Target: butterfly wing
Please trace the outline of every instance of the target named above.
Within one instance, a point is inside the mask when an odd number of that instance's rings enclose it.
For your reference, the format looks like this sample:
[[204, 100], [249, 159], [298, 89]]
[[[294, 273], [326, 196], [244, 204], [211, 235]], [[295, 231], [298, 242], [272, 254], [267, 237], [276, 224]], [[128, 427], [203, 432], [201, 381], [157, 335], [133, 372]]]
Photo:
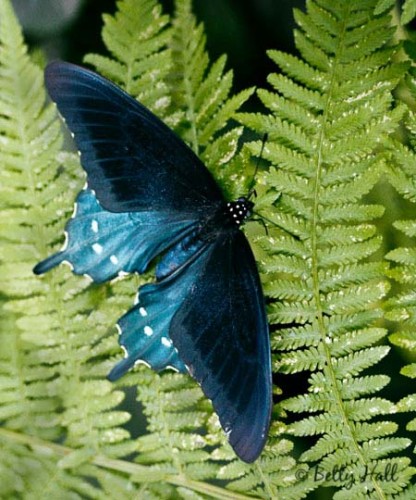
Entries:
[[85, 274], [89, 276], [96, 282], [104, 282], [113, 278], [121, 273], [144, 272], [149, 262], [157, 255], [186, 235], [195, 225], [195, 221], [190, 215], [187, 219], [185, 214], [163, 210], [156, 211], [144, 210], [136, 212], [118, 213], [110, 212], [102, 208], [91, 190], [85, 189], [79, 193], [75, 205], [74, 214], [66, 226], [66, 243], [61, 251], [49, 257], [35, 266], [33, 271], [37, 274], [42, 274], [64, 261], [70, 264], [74, 273], [80, 275]]
[[220, 190], [209, 172], [192, 151], [167, 127], [147, 109], [109, 81], [85, 69], [62, 62], [49, 64], [45, 74], [48, 91], [69, 126], [81, 155], [81, 162], [88, 175], [88, 187], [78, 199], [76, 216], [68, 223], [68, 244], [66, 249], [36, 266], [35, 271], [43, 273], [63, 260], [69, 260], [77, 273], [87, 272], [97, 281], [105, 281], [121, 271], [143, 271], [153, 257], [169, 247], [156, 270], [157, 283], [139, 288], [139, 303], [120, 320], [120, 342], [126, 351], [126, 358], [114, 368], [109, 377], [115, 380], [140, 360], [157, 369], [170, 366], [180, 371], [188, 370], [211, 400], [235, 452], [248, 463], [255, 460], [263, 448], [269, 426], [271, 409], [271, 372], [268, 330], [260, 282], [253, 256], [245, 236], [239, 230], [226, 230], [220, 226], [212, 229], [208, 239], [194, 239], [209, 214], [213, 214], [224, 201]]
[[118, 321], [120, 335], [119, 342], [125, 352], [125, 358], [116, 365], [107, 377], [111, 380], [115, 380], [121, 377], [133, 366], [137, 363], [143, 363], [158, 371], [167, 368], [172, 368], [178, 371], [186, 373], [187, 369], [180, 358], [178, 351], [172, 343], [169, 332], [172, 319], [186, 297], [195, 287], [201, 273], [201, 268], [209, 251], [209, 245], [195, 237], [196, 231], [180, 241], [167, 252], [158, 264], [156, 270], [156, 275], [158, 282], [145, 285], [139, 288], [137, 304]]
[[206, 395], [210, 398], [231, 445], [239, 457], [248, 462], [254, 461], [264, 447], [269, 427], [272, 401], [271, 394], [272, 387], [269, 337], [267, 320], [261, 286], [253, 254], [243, 233], [237, 230], [219, 238], [206, 259], [195, 285], [173, 317], [170, 326], [170, 336], [182, 360], [193, 377], [198, 381]]
[[[116, 365], [110, 374], [110, 380], [117, 379], [137, 362], [143, 362], [158, 370], [169, 365], [182, 372], [185, 366], [211, 400], [231, 444], [238, 456], [247, 462], [253, 462], [263, 449], [269, 427], [271, 408], [271, 372], [268, 328], [260, 282], [253, 255], [245, 236], [237, 230], [230, 233], [221, 233], [215, 242], [209, 243], [198, 241], [189, 247], [182, 242], [164, 256], [158, 267], [157, 274], [160, 279], [158, 283], [143, 286], [139, 289], [138, 304], [119, 321], [121, 331], [120, 342], [126, 352], [126, 358]], [[166, 273], [166, 269], [173, 269], [172, 273]]]
[[46, 69], [45, 78], [48, 91], [67, 123], [81, 154], [81, 162], [88, 175], [88, 187], [78, 197], [74, 216], [66, 226], [67, 244], [63, 250], [39, 263], [33, 270], [40, 275], [63, 261], [69, 262], [76, 274], [88, 274], [95, 282], [102, 282], [112, 278], [121, 272], [143, 272], [151, 260], [182, 237], [218, 205], [223, 202], [222, 194], [210, 173], [193, 152], [161, 121], [133, 98], [109, 81], [86, 69], [63, 62], [52, 62]]
[[45, 80], [49, 95], [56, 103], [60, 112], [74, 136], [75, 142], [81, 155], [81, 162], [88, 175], [88, 186], [93, 190], [103, 208], [113, 212], [130, 212], [144, 210], [167, 210], [192, 213], [205, 212], [210, 206], [224, 200], [220, 190], [212, 176], [192, 150], [159, 119], [132, 97], [106, 79], [84, 68], [64, 62], [57, 61], [49, 64], [45, 71]]

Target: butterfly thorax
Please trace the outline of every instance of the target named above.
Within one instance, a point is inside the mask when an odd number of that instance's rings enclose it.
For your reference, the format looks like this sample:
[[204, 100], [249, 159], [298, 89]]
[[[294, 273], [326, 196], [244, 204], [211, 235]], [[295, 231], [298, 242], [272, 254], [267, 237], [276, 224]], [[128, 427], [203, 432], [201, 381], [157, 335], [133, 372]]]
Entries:
[[236, 201], [228, 202], [225, 208], [225, 212], [230, 221], [232, 221], [235, 225], [239, 226], [251, 215], [251, 211], [255, 204], [249, 200], [245, 197], [239, 197]]
[[202, 220], [198, 226], [192, 230], [178, 242], [174, 245], [169, 250], [158, 264], [156, 270], [156, 276], [158, 281], [170, 275], [187, 262], [190, 261], [200, 253], [203, 249], [217, 241], [222, 236], [222, 241], [228, 241], [227, 235], [229, 238], [234, 232], [238, 232], [245, 219], [250, 216], [254, 203], [249, 200], [245, 197], [240, 197], [236, 201], [226, 202], [217, 206], [206, 218]]
[[203, 220], [201, 222], [198, 227], [191, 232], [182, 242], [182, 246], [185, 251], [196, 245], [198, 247], [213, 242], [218, 238], [220, 234], [224, 234], [237, 231], [248, 217], [250, 217], [252, 208], [254, 207], [254, 203], [249, 200], [245, 197], [239, 197], [236, 201], [226, 202], [220, 205]]

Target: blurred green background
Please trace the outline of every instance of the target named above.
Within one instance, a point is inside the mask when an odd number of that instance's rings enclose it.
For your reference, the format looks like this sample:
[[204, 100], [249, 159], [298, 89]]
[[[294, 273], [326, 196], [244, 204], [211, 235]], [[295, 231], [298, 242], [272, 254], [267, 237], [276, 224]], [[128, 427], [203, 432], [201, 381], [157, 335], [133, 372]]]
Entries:
[[[275, 69], [266, 56], [266, 50], [271, 48], [294, 52], [293, 31], [294, 24], [293, 15], [293, 7], [303, 7], [305, 0], [193, 0], [194, 11], [199, 21], [204, 22], [207, 36], [207, 45], [212, 61], [225, 52], [228, 56], [228, 67], [235, 70], [235, 91], [252, 85], [263, 86], [268, 73]], [[104, 12], [114, 14], [117, 0], [11, 0], [24, 29], [26, 38], [30, 45], [43, 47], [49, 59], [59, 58], [80, 64], [84, 55], [89, 52], [105, 52], [101, 39], [102, 16]], [[174, 0], [161, 0], [166, 12], [172, 13]]]

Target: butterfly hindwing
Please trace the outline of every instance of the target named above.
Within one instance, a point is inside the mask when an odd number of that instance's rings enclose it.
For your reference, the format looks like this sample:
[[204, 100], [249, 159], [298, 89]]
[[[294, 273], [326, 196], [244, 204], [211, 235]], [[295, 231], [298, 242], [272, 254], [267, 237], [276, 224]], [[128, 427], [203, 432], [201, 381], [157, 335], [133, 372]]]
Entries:
[[221, 235], [212, 247], [200, 270], [197, 282], [172, 319], [170, 327], [170, 336], [182, 359], [191, 374], [200, 384], [205, 394], [212, 400], [214, 408], [233, 448], [242, 459], [248, 462], [255, 460], [264, 447], [270, 422], [271, 404], [271, 371], [268, 327], [261, 287], [253, 254], [243, 233], [237, 230], [229, 234]]
[[[185, 367], [201, 386], [204, 392], [212, 401], [215, 410], [234, 450], [245, 461], [252, 462], [259, 454], [264, 446], [269, 426], [271, 409], [271, 374], [269, 337], [263, 297], [253, 255], [245, 236], [237, 230], [229, 234], [220, 234], [217, 240], [208, 244], [198, 240], [191, 249], [182, 241], [164, 257], [158, 266], [161, 279], [158, 283], [143, 286], [139, 289], [138, 304], [118, 321], [121, 329], [120, 343], [126, 349], [126, 358], [117, 365], [109, 375], [112, 380], [120, 377], [137, 362], [143, 362], [158, 370], [169, 366], [183, 372]], [[162, 276], [159, 270], [173, 268], [173, 273]]]
[[222, 194], [211, 174], [188, 146], [181, 140], [160, 120], [136, 100], [108, 80], [87, 69], [64, 62], [57, 61], [48, 65], [45, 72], [45, 80], [49, 95], [56, 104], [73, 135], [81, 156], [81, 162], [88, 175], [88, 186], [95, 191], [96, 196], [103, 208], [113, 212], [131, 212], [141, 210], [165, 210], [198, 213], [223, 200]]
[[118, 321], [120, 334], [119, 343], [124, 348], [126, 357], [113, 368], [109, 375], [110, 380], [115, 380], [122, 376], [134, 365], [141, 362], [146, 364], [157, 371], [167, 368], [172, 368], [181, 372], [187, 371], [169, 335], [171, 321], [176, 312], [198, 281], [201, 270], [201, 264], [204, 260], [208, 247], [204, 242], [195, 237], [195, 233], [191, 233], [171, 248], [163, 257], [157, 265], [156, 272], [158, 282], [144, 285], [139, 288], [137, 304]]
[[125, 353], [125, 358], [116, 364], [107, 377], [113, 382], [122, 376], [135, 365], [142, 362], [157, 372], [169, 367], [184, 374], [188, 371], [179, 357], [177, 349], [173, 345], [168, 333], [169, 322], [172, 314], [172, 309], [176, 304], [166, 302], [167, 298], [163, 285], [157, 284], [149, 284], [140, 287], [140, 302], [137, 304], [118, 320], [118, 325], [120, 337], [119, 342]]
[[96, 282], [102, 282], [112, 279], [120, 273], [144, 272], [149, 262], [157, 255], [177, 240], [182, 238], [192, 229], [196, 221], [174, 212], [144, 210], [139, 212], [125, 213], [114, 213], [103, 209], [91, 190], [87, 189], [80, 192], [77, 198], [73, 217], [69, 221], [66, 227], [67, 241], [63, 250], [41, 262], [33, 269], [35, 273], [42, 274], [63, 261], [69, 262], [75, 274], [87, 274]]

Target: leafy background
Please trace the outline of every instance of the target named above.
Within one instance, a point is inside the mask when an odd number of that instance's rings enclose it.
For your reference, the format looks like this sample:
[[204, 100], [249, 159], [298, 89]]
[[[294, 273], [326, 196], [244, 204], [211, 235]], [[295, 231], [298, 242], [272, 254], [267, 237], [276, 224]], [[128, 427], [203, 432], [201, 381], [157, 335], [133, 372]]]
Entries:
[[[415, 0], [397, 4], [391, 0], [310, 0], [293, 11], [295, 56], [289, 42], [271, 42], [279, 14], [274, 3], [259, 3], [258, 24], [247, 30], [232, 1], [210, 4], [219, 23], [207, 22], [208, 40], [189, 0], [161, 3], [154, 0], [124, 0], [109, 3], [102, 25], [102, 42], [83, 50], [82, 29], [75, 29], [79, 45], [65, 43], [66, 28], [59, 25], [46, 35], [29, 25], [30, 54], [9, 0], [0, 0], [0, 303], [0, 494], [2, 498], [337, 498], [415, 498], [413, 433], [416, 427], [413, 382], [415, 375], [415, 216], [415, 48], [411, 26], [416, 13]], [[63, 266], [40, 279], [30, 272], [34, 264], [61, 246], [64, 225], [85, 177], [52, 105], [46, 99], [42, 69], [47, 58], [58, 54], [90, 65], [119, 84], [153, 110], [186, 140], [214, 173], [230, 198], [247, 192], [263, 133], [269, 133], [258, 183], [257, 211], [274, 223], [266, 234], [262, 225], [254, 222], [245, 227], [255, 251], [268, 300], [276, 399], [269, 441], [260, 459], [250, 466], [234, 458], [209, 403], [189, 377], [140, 369], [111, 385], [104, 377], [120, 355], [113, 323], [130, 307], [138, 286], [153, 277], [149, 274], [96, 287]], [[267, 42], [271, 50], [263, 54], [254, 74], [243, 70], [236, 84], [230, 67], [253, 66], [255, 47]], [[199, 17], [209, 14], [208, 3], [194, 2]], [[218, 54], [226, 44], [231, 46], [231, 62]], [[73, 26], [90, 22], [84, 9]]]

